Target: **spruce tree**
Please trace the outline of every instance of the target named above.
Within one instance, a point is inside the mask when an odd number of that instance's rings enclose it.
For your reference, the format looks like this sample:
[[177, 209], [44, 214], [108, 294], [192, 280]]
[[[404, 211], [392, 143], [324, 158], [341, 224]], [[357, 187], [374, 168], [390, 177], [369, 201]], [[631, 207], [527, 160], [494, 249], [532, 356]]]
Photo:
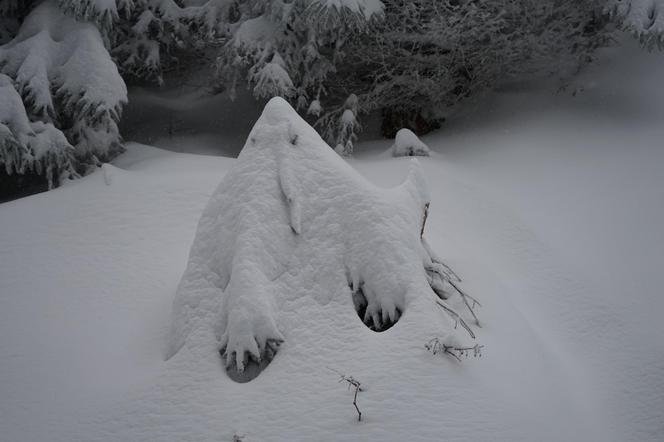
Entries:
[[[29, 170], [45, 177], [49, 186], [58, 185], [61, 177], [72, 176], [85, 173], [89, 166], [105, 161], [121, 150], [121, 140], [117, 124], [120, 118], [122, 107], [127, 102], [125, 85], [103, 42], [102, 36], [93, 24], [77, 21], [63, 13], [54, 1], [46, 0], [34, 8], [25, 18], [16, 36], [0, 48], [0, 71], [3, 75], [3, 96], [11, 103], [10, 115], [2, 135], [4, 147], [13, 146], [10, 155], [6, 149], [0, 155], [0, 161], [8, 174]], [[15, 89], [16, 96], [9, 89], [9, 84]]]

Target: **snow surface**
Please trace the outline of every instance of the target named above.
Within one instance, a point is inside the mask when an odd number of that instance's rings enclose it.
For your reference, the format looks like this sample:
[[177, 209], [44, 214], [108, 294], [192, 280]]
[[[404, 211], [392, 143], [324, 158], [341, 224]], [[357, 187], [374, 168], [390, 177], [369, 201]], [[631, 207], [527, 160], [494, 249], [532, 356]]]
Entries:
[[[0, 439], [11, 441], [219, 441], [243, 434], [245, 441], [296, 440], [348, 440], [659, 441], [664, 433], [664, 352], [662, 336], [664, 238], [659, 232], [664, 222], [664, 151], [663, 60], [630, 47], [621, 52], [609, 51], [571, 87], [580, 93], [555, 96], [537, 87], [507, 90], [483, 101], [478, 113], [424, 139], [433, 154], [420, 162], [432, 195], [426, 234], [431, 244], [464, 280], [464, 289], [481, 299], [479, 340], [485, 347], [482, 358], [459, 362], [425, 352], [423, 338], [438, 335], [439, 312], [408, 307], [398, 324], [381, 334], [367, 329], [344, 299], [320, 305], [311, 297], [290, 297], [280, 320], [291, 324], [299, 339], [289, 339], [266, 370], [253, 381], [241, 385], [228, 378], [212, 345], [186, 346], [166, 362], [164, 357], [171, 320], [171, 305], [201, 213], [219, 181], [236, 162], [230, 158], [180, 154], [136, 144], [104, 170], [50, 192], [0, 205]], [[367, 143], [351, 165], [378, 186], [396, 186], [408, 172], [409, 160], [390, 157], [389, 142]], [[360, 380], [365, 389], [357, 398], [364, 420], [358, 423], [351, 396], [335, 370]], [[311, 274], [309, 288], [315, 287], [324, 274]]]

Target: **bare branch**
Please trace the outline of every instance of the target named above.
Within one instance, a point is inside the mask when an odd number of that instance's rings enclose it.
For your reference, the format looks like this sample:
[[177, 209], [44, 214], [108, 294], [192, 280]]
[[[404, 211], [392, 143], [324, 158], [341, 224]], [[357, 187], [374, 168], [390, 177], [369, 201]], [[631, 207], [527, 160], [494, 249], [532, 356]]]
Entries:
[[[481, 327], [479, 320], [474, 311], [475, 306], [481, 306], [481, 304], [474, 298], [467, 294], [458, 287], [455, 283], [448, 279], [449, 284], [458, 292], [474, 319], [477, 326]], [[469, 298], [472, 302], [472, 307], [469, 302]]]
[[473, 357], [481, 357], [481, 351], [484, 346], [478, 344], [472, 347], [459, 347], [445, 344], [438, 338], [433, 338], [425, 344], [425, 348], [434, 355], [441, 353], [449, 355], [453, 357], [458, 361], [461, 362], [461, 357], [467, 357], [472, 354]]
[[426, 244], [425, 244], [430, 254], [432, 265], [425, 268], [429, 282], [433, 290], [441, 300], [445, 300], [450, 297], [446, 293], [441, 283], [435, 281], [437, 274], [443, 282], [448, 282], [452, 287], [460, 296], [474, 319], [475, 324], [481, 328], [480, 322], [474, 310], [476, 306], [481, 307], [481, 303], [476, 299], [466, 293], [456, 284], [462, 281], [452, 269], [437, 258]]
[[347, 382], [349, 390], [352, 386], [354, 389], [354, 395], [353, 404], [358, 414], [358, 421], [361, 421], [362, 414], [357, 404], [357, 397], [359, 392], [365, 391], [361, 386], [360, 382], [351, 376], [346, 376], [342, 373], [329, 367], [326, 367], [330, 370], [336, 373], [340, 376], [339, 382]]
[[455, 321], [455, 329], [457, 326], [457, 324], [461, 324], [461, 325], [469, 334], [474, 340], [476, 336], [473, 331], [458, 313], [438, 300], [437, 299], [437, 304], [445, 310]]
[[446, 272], [447, 273], [455, 278], [457, 282], [462, 282], [461, 278], [454, 272], [454, 270], [442, 261], [438, 260], [434, 260], [433, 262], [439, 264], [443, 267], [445, 268]]

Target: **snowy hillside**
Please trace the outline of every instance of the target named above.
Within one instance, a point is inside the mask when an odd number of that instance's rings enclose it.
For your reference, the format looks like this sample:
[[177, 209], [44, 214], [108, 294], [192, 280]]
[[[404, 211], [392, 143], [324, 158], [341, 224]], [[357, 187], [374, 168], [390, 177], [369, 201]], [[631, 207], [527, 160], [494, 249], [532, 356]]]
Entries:
[[[375, 440], [658, 441], [664, 433], [664, 401], [663, 286], [664, 240], [658, 229], [664, 224], [664, 124], [664, 91], [661, 87], [664, 61], [631, 48], [609, 51], [571, 86], [584, 89], [552, 96], [544, 86], [507, 90], [480, 102], [473, 118], [453, 120], [441, 131], [422, 138], [432, 156], [419, 159], [432, 197], [425, 235], [435, 250], [463, 278], [463, 287], [482, 302], [477, 340], [485, 346], [481, 358], [458, 361], [426, 352], [425, 341], [449, 332], [448, 316], [415, 301], [395, 326], [380, 334], [368, 329], [354, 311], [352, 299], [291, 296], [280, 307], [280, 319], [288, 323], [290, 335], [271, 364], [253, 381], [239, 384], [228, 377], [214, 346], [195, 340], [166, 361], [172, 305], [201, 214], [216, 186], [237, 161], [231, 158], [177, 153], [131, 143], [127, 152], [95, 173], [56, 190], [0, 205], [0, 441], [230, 441], [237, 435], [244, 441]], [[409, 172], [409, 158], [392, 158], [390, 139], [362, 144], [350, 165], [369, 181], [386, 188], [400, 184]], [[339, 379], [339, 372], [359, 380], [364, 390], [357, 395], [363, 421], [358, 423], [352, 393]], [[304, 290], [315, 290], [328, 275], [312, 273]]]

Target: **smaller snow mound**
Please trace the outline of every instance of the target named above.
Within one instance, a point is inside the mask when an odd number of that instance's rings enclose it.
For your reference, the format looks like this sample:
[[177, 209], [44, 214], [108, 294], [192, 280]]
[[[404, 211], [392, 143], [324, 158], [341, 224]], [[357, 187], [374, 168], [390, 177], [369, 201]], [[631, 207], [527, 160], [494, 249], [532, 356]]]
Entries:
[[402, 128], [397, 132], [394, 143], [392, 147], [392, 153], [394, 157], [407, 156], [429, 156], [430, 152], [429, 147], [425, 144], [410, 130], [406, 128]]

